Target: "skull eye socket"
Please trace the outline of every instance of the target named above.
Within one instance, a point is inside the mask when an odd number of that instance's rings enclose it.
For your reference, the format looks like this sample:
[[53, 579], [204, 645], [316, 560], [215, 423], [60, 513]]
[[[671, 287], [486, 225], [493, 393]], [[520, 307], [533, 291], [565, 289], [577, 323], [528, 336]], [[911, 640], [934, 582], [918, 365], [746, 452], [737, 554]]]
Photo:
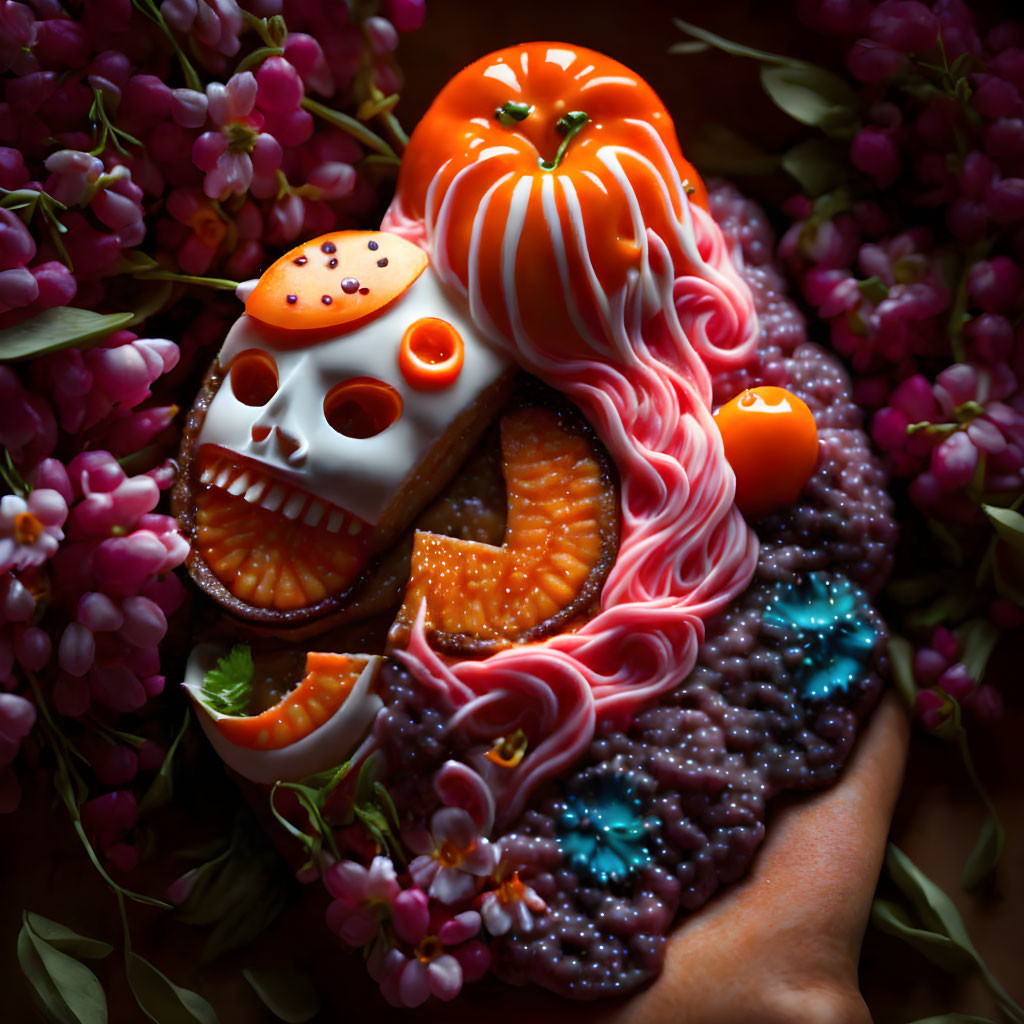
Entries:
[[399, 354], [399, 365], [403, 375], [411, 387], [421, 390], [434, 390], [449, 386], [456, 380], [462, 368], [464, 357], [464, 341], [453, 325], [443, 319], [427, 317], [415, 321], [406, 329], [401, 342]]
[[382, 381], [367, 376], [343, 381], [328, 392], [324, 402], [324, 415], [330, 426], [339, 433], [350, 438], [365, 439], [378, 435], [401, 416], [403, 404], [401, 397], [394, 388]]
[[279, 383], [277, 365], [272, 356], [259, 350], [251, 350], [241, 353], [232, 361], [229, 376], [231, 388], [236, 399], [243, 404], [253, 407], [259, 407], [267, 404], [277, 391]]

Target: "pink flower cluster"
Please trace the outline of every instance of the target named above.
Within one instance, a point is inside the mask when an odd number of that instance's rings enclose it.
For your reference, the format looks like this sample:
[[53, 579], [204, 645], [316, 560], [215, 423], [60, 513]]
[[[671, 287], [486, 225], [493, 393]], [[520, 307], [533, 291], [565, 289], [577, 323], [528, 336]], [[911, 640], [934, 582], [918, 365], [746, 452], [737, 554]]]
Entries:
[[[87, 443], [88, 438], [117, 438], [115, 449], [126, 455], [148, 444], [168, 422], [167, 407], [136, 408], [150, 397], [152, 385], [177, 362], [178, 347], [163, 339], [141, 339], [131, 332], [119, 332], [85, 353], [70, 348], [34, 362], [24, 374], [35, 388], [31, 391], [10, 367], [0, 367], [0, 439], [9, 460], [6, 482], [24, 481], [0, 501], [0, 685], [21, 703], [29, 675], [38, 678], [43, 696], [59, 714], [80, 718], [88, 712], [109, 716], [138, 709], [163, 688], [158, 645], [167, 630], [167, 618], [181, 602], [184, 588], [173, 573], [189, 549], [174, 520], [155, 511], [162, 491], [173, 481], [173, 470], [165, 463], [137, 476], [128, 476], [111, 452], [97, 448], [73, 456], [66, 465], [50, 453]], [[139, 768], [154, 767], [155, 752], [88, 737], [84, 747], [98, 780], [109, 785], [128, 784]], [[11, 725], [0, 724], [4, 757], [14, 758], [27, 716], [12, 712]]]
[[420, 27], [424, 12], [423, 0], [389, 0], [381, 13], [366, 15], [303, 0], [263, 0], [249, 18], [235, 0], [162, 0], [160, 25], [127, 0], [87, 0], [81, 12], [54, 1], [32, 7], [5, 0], [0, 5], [0, 70], [11, 71], [0, 106], [0, 186], [9, 191], [0, 214], [0, 327], [56, 305], [94, 306], [110, 296], [117, 277], [147, 270], [133, 255], [143, 244], [162, 268], [194, 276], [213, 273], [248, 279], [269, 262], [268, 248], [359, 221], [376, 203], [376, 185], [357, 171], [366, 152], [353, 136], [306, 110], [307, 96], [328, 105], [343, 98], [355, 108], [396, 91], [402, 85], [394, 54], [401, 33]]
[[908, 378], [894, 389], [887, 405], [876, 414], [871, 425], [872, 438], [887, 456], [892, 475], [913, 477], [909, 492], [917, 506], [928, 513], [969, 520], [978, 514], [976, 507], [963, 492], [971, 485], [990, 496], [1002, 494], [1012, 500], [1024, 487], [1024, 407], [1015, 376], [1005, 364], [993, 365], [953, 364], [938, 374], [933, 385], [920, 373]]
[[952, 700], [983, 722], [991, 722], [1001, 715], [1003, 707], [1002, 697], [996, 689], [973, 678], [966, 665], [959, 659], [962, 653], [957, 637], [944, 627], [938, 627], [933, 633], [930, 644], [915, 652], [914, 673], [920, 687], [917, 696], [918, 709], [924, 727], [933, 732], [941, 729], [949, 719], [953, 709]]
[[[909, 503], [904, 543], [910, 547], [938, 534], [959, 554], [960, 573], [970, 566], [964, 592], [976, 595], [974, 606], [955, 614], [986, 616], [999, 627], [1019, 599], [1017, 564], [1011, 559], [988, 573], [987, 582], [974, 578], [978, 565], [991, 567], [995, 536], [982, 506], [1016, 509], [1024, 495], [1024, 116], [1024, 22], [1007, 22], [979, 34], [971, 7], [962, 0], [831, 0], [826, 4], [800, 1], [800, 17], [817, 30], [849, 36], [846, 66], [859, 84], [858, 107], [849, 114], [860, 123], [848, 147], [849, 172], [843, 185], [817, 198], [795, 196], [784, 208], [794, 220], [778, 249], [809, 302], [828, 324], [833, 344], [854, 370], [854, 397], [872, 413], [870, 431], [894, 478], [906, 480]], [[967, 676], [951, 632], [938, 630], [917, 653], [921, 713], [929, 729], [949, 714], [951, 698], [995, 712], [996, 700]]]
[[[399, 36], [423, 22], [423, 0], [389, 0], [374, 14], [302, 0], [259, 0], [243, 9], [236, 0], [157, 0], [152, 17], [131, 0], [0, 2], [0, 331], [62, 306], [109, 311], [172, 311], [180, 320], [188, 359], [220, 337], [234, 307], [209, 300], [200, 312], [181, 302], [183, 288], [205, 283], [226, 289], [232, 284], [202, 275], [254, 276], [275, 257], [274, 247], [360, 220], [377, 202], [375, 181], [361, 172], [365, 150], [329, 107], [340, 98], [369, 120], [401, 82], [394, 55]], [[110, 726], [119, 715], [136, 712], [164, 687], [159, 648], [184, 591], [172, 571], [183, 562], [188, 545], [158, 504], [173, 478], [171, 426], [179, 411], [174, 392], [188, 372], [170, 377], [181, 354], [174, 342], [121, 330], [87, 346], [49, 345], [50, 353], [0, 370], [0, 474], [7, 486], [0, 496], [0, 685], [0, 807], [12, 805], [14, 758], [34, 718], [29, 676], [56, 714], [98, 720], [105, 728], [80, 731], [78, 742], [99, 783], [128, 786], [137, 770], [154, 767], [160, 748], [111, 740]], [[120, 801], [116, 822], [94, 824], [102, 849], [117, 850], [131, 825]], [[402, 133], [383, 115], [384, 134], [400, 146]], [[63, 321], [51, 314], [46, 322], [58, 337]], [[370, 125], [355, 134], [373, 137]]]
[[545, 911], [545, 903], [504, 863], [498, 846], [480, 835], [478, 826], [466, 809], [444, 806], [432, 815], [429, 828], [415, 828], [405, 836], [416, 856], [401, 877], [388, 857], [375, 856], [368, 867], [348, 859], [332, 864], [325, 874], [325, 883], [334, 899], [327, 912], [328, 926], [350, 947], [370, 947], [368, 968], [388, 1002], [397, 1006], [416, 1007], [432, 995], [443, 1000], [453, 999], [464, 983], [480, 978], [490, 966], [490, 951], [483, 937], [482, 926], [493, 936], [515, 929], [528, 932], [533, 926], [533, 914]]

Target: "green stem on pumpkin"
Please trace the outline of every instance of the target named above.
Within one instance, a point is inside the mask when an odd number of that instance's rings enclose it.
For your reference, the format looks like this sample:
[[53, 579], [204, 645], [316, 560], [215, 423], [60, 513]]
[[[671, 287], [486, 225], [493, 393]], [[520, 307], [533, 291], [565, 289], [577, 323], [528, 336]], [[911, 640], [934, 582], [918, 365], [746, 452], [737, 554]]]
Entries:
[[571, 141], [589, 121], [588, 115], [582, 111], [571, 111], [558, 120], [555, 127], [564, 137], [552, 161], [541, 161], [540, 166], [543, 170], [550, 171], [555, 170], [561, 162]]

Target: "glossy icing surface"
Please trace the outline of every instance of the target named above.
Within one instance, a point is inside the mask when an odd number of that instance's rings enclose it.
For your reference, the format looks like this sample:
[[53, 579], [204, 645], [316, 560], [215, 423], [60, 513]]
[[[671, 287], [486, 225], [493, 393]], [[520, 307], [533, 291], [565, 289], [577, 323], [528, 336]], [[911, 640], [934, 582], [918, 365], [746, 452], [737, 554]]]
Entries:
[[[294, 333], [264, 324], [244, 314], [229, 333], [218, 359], [224, 368], [243, 355], [259, 354], [276, 368], [276, 387], [260, 405], [246, 404], [235, 391], [230, 376], [210, 403], [198, 440], [199, 446], [212, 445], [246, 459], [268, 476], [349, 513], [371, 525], [376, 523], [406, 480], [463, 410], [470, 406], [509, 366], [511, 361], [483, 339], [457, 297], [454, 301], [432, 270], [426, 269], [395, 302], [351, 328], [318, 336], [313, 343], [297, 344]], [[442, 389], [426, 390], [411, 385], [399, 367], [401, 344], [408, 327], [425, 317], [442, 318], [461, 338], [464, 355], [458, 372]], [[330, 421], [328, 398], [341, 384], [367, 380], [379, 382], [398, 395], [395, 419], [372, 436], [346, 436]], [[265, 502], [269, 487], [258, 499]]]
[[[621, 478], [621, 540], [619, 555], [602, 592], [601, 612], [577, 632], [500, 653], [481, 663], [446, 664], [414, 629], [404, 660], [420, 683], [437, 691], [467, 729], [502, 706], [510, 722], [529, 721], [530, 749], [512, 770], [499, 772], [483, 757], [472, 765], [498, 796], [499, 823], [515, 817], [534, 788], [573, 761], [589, 741], [598, 719], [625, 717], [681, 682], [693, 663], [705, 620], [747, 585], [756, 562], [757, 542], [733, 504], [734, 480], [712, 419], [710, 369], [743, 364], [756, 345], [757, 318], [716, 226], [700, 203], [704, 193], [692, 168], [681, 158], [668, 115], [648, 86], [616, 62], [581, 48], [542, 43], [500, 52], [473, 64], [447, 85], [410, 139], [396, 198], [382, 226], [427, 247], [443, 280], [466, 294], [473, 317], [501, 338], [521, 364], [574, 401], [598, 432], [614, 459]], [[560, 165], [550, 171], [541, 165], [552, 142], [551, 116], [586, 102], [593, 117], [570, 142]], [[494, 117], [495, 108], [514, 96], [534, 109], [510, 131]], [[571, 172], [577, 148], [586, 163]]]

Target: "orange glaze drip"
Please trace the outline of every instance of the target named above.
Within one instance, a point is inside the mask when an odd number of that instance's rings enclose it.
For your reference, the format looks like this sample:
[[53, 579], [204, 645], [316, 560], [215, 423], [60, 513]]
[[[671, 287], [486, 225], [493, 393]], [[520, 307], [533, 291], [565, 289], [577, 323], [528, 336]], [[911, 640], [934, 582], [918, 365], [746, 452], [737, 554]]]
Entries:
[[[592, 263], [599, 291], [609, 296], [622, 288], [630, 272], [642, 268], [645, 229], [654, 230], [667, 245], [678, 275], [688, 264], [676, 234], [688, 200], [706, 208], [706, 189], [692, 166], [681, 155], [670, 116], [652, 89], [625, 66], [593, 51], [557, 44], [533, 43], [497, 52], [467, 67], [446, 86], [417, 127], [403, 156], [397, 195], [403, 216], [432, 223], [444, 219], [444, 251], [434, 254], [466, 287], [478, 273], [481, 302], [500, 332], [514, 335], [506, 288], [506, 229], [528, 189], [525, 216], [513, 259], [516, 301], [524, 332], [540, 344], [554, 342], [555, 350], [585, 350], [566, 304], [550, 302], [552, 283], [560, 280], [559, 263], [545, 204], [553, 207], [566, 253], [569, 290], [577, 299], [580, 316], [592, 333], [601, 336], [600, 316], [586, 262]], [[563, 139], [556, 126], [561, 116], [581, 110], [589, 119], [569, 144], [559, 165], [549, 171], [540, 164], [553, 158]], [[510, 100], [533, 108], [522, 120], [505, 127], [494, 114]], [[613, 151], [629, 183], [625, 187], [605, 161]], [[573, 191], [579, 202], [584, 242], [572, 224]], [[471, 266], [474, 225], [481, 233], [473, 250], [479, 267]], [[642, 224], [634, 223], [631, 202], [635, 195]]]
[[306, 658], [306, 675], [295, 689], [276, 704], [258, 715], [220, 718], [214, 724], [225, 738], [238, 746], [258, 750], [274, 750], [293, 744], [327, 721], [345, 701], [369, 660], [369, 656], [355, 656], [332, 653], [310, 652]]

